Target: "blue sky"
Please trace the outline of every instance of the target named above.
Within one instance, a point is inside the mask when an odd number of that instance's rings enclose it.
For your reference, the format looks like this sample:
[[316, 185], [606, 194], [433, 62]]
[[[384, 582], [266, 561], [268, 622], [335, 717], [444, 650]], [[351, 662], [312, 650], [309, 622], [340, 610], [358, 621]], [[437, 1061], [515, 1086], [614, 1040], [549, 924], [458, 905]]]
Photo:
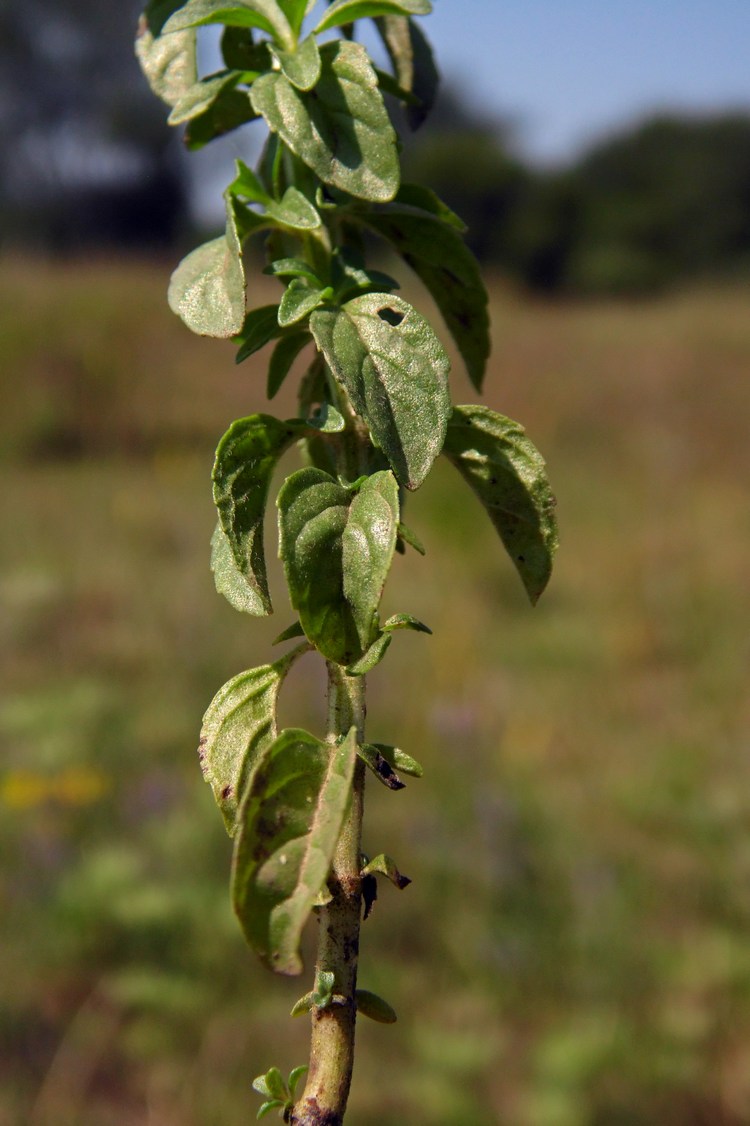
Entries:
[[471, 86], [463, 85], [476, 101], [512, 118], [524, 152], [543, 162], [566, 160], [593, 138], [659, 108], [705, 111], [729, 107], [750, 110], [750, 0], [458, 0], [434, 0], [434, 11], [423, 22], [447, 79], [471, 75]]

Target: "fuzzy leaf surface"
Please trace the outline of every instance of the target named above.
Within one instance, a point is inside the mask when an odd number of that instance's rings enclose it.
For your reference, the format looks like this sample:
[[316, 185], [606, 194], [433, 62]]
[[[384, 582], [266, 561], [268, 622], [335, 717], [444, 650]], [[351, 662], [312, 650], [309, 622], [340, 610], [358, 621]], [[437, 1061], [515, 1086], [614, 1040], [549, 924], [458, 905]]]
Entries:
[[185, 146], [191, 151], [199, 150], [212, 141], [255, 119], [257, 116], [251, 104], [247, 90], [237, 89], [230, 84], [221, 90], [205, 110], [187, 121], [183, 139]]
[[265, 964], [278, 973], [297, 974], [303, 969], [299, 949], [301, 931], [327, 878], [350, 795], [356, 751], [355, 728], [336, 746], [327, 745], [301, 729], [284, 730], [264, 753], [251, 778], [240, 812], [233, 860], [232, 883], [233, 904], [249, 944]]
[[298, 355], [312, 341], [309, 333], [305, 331], [292, 333], [283, 337], [278, 342], [273, 350], [269, 364], [267, 378], [267, 396], [270, 401], [278, 392]]
[[164, 36], [155, 35], [148, 24], [146, 18], [142, 16], [136, 41], [136, 54], [142, 70], [152, 91], [172, 108], [197, 81], [196, 46], [196, 33], [192, 30]]
[[164, 32], [174, 32], [194, 27], [217, 23], [236, 27], [257, 28], [267, 33], [282, 45], [291, 46], [293, 40], [287, 19], [275, 0], [188, 0], [185, 4], [176, 11], [164, 25]]
[[170, 125], [180, 124], [200, 115], [209, 109], [223, 91], [236, 85], [239, 79], [239, 73], [230, 71], [225, 73], [198, 81], [188, 88], [174, 105], [168, 119]]
[[326, 658], [346, 666], [359, 659], [378, 635], [377, 609], [394, 551], [398, 516], [398, 488], [390, 471], [380, 471], [367, 478], [358, 491], [340, 484], [321, 469], [311, 468], [297, 471], [283, 485], [278, 498], [281, 557], [283, 561], [293, 607], [298, 611], [306, 636]]
[[263, 600], [255, 587], [251, 585], [237, 566], [231, 544], [218, 520], [211, 541], [210, 568], [213, 574], [217, 592], [227, 599], [231, 606], [238, 611], [256, 616], [265, 616], [267, 612]]
[[320, 33], [334, 27], [351, 23], [358, 19], [367, 18], [375, 18], [388, 15], [411, 16], [428, 15], [432, 10], [431, 0], [334, 0], [316, 27], [316, 33]]
[[558, 541], [554, 497], [549, 486], [544, 459], [519, 424], [482, 406], [456, 406], [448, 428], [444, 451], [481, 501], [520, 575], [532, 604], [536, 602], [547, 585]]
[[324, 182], [362, 199], [385, 202], [393, 198], [398, 189], [400, 172], [395, 135], [365, 49], [359, 44], [341, 40], [323, 45], [320, 49], [322, 71], [314, 91], [306, 93], [297, 89], [282, 72], [263, 74], [254, 84], [249, 94], [255, 110], [264, 117], [270, 130], [280, 136], [289, 149]]
[[364, 222], [391, 244], [420, 278], [433, 297], [466, 365], [471, 380], [477, 390], [481, 390], [487, 360], [490, 351], [488, 297], [477, 261], [455, 228], [430, 215], [420, 215], [394, 205], [381, 212], [370, 213], [363, 217]]
[[306, 279], [298, 277], [293, 279], [286, 288], [279, 306], [278, 314], [279, 326], [284, 327], [291, 326], [301, 321], [313, 310], [322, 304], [325, 299], [333, 294], [331, 289], [310, 285]]
[[276, 708], [278, 692], [289, 669], [304, 649], [297, 648], [273, 664], [268, 664], [239, 674], [226, 683], [213, 698], [203, 718], [199, 747], [199, 755], [204, 778], [210, 785], [230, 836], [234, 835], [238, 810], [247, 782], [260, 755], [276, 738]]
[[241, 346], [235, 358], [236, 363], [242, 362], [272, 340], [280, 335], [281, 331], [278, 321], [278, 304], [259, 307], [250, 311], [245, 319], [241, 330], [234, 341]]
[[430, 44], [419, 26], [409, 19], [398, 15], [387, 15], [377, 21], [377, 26], [389, 55], [399, 86], [414, 95], [419, 104], [407, 107], [406, 116], [412, 129], [416, 130], [428, 116], [436, 100], [439, 84], [439, 76]]
[[293, 86], [302, 91], [310, 91], [318, 82], [321, 72], [321, 62], [319, 49], [314, 36], [309, 36], [297, 45], [295, 51], [287, 51], [277, 48], [274, 52], [283, 73]]
[[218, 444], [212, 475], [214, 500], [223, 530], [230, 545], [237, 568], [257, 595], [264, 615], [272, 612], [267, 580], [263, 543], [263, 525], [268, 492], [273, 472], [280, 457], [299, 436], [300, 426], [295, 422], [286, 423], [264, 414], [257, 414], [234, 421]]
[[387, 457], [400, 483], [412, 490], [421, 484], [442, 447], [450, 408], [447, 380], [450, 364], [447, 354], [427, 321], [403, 299], [392, 294], [376, 293], [356, 298], [336, 310], [316, 310], [311, 316], [310, 327], [319, 348], [338, 381], [344, 386], [356, 411], [366, 422], [373, 440]]
[[200, 246], [185, 257], [171, 276], [168, 292], [168, 304], [190, 329], [200, 335], [222, 338], [230, 337], [240, 332], [245, 318], [245, 278], [241, 252], [241, 244], [233, 208], [228, 200], [226, 234]]

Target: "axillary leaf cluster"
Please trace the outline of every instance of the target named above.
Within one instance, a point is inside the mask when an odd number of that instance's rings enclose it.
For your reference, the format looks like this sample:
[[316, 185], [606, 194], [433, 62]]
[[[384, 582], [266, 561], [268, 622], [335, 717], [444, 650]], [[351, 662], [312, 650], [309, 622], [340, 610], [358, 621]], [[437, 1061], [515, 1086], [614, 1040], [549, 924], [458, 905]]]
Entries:
[[[261, 122], [268, 134], [256, 169], [240, 161], [224, 193], [225, 231], [188, 254], [171, 276], [168, 304], [195, 333], [235, 341], [238, 362], [267, 349], [267, 397], [272, 399], [293, 370], [300, 369], [297, 417], [282, 419], [259, 412], [233, 422], [218, 444], [212, 478], [217, 517], [210, 558], [217, 588], [237, 610], [256, 616], [273, 612], [264, 556], [264, 529], [271, 481], [279, 460], [294, 446], [304, 465], [286, 478], [276, 498], [279, 551], [296, 620], [278, 639], [297, 643], [276, 662], [240, 674], [219, 690], [204, 716], [200, 760], [234, 844], [231, 898], [247, 941], [264, 963], [281, 974], [301, 972], [300, 935], [312, 913], [322, 920], [315, 989], [295, 1008], [313, 1017], [313, 1051], [305, 1093], [296, 1100], [297, 1068], [289, 1085], [274, 1068], [255, 1085], [288, 1122], [341, 1122], [348, 1093], [356, 1011], [389, 1023], [396, 1016], [386, 1002], [357, 987], [357, 944], [362, 905], [370, 913], [377, 874], [404, 888], [408, 882], [388, 856], [369, 863], [360, 852], [362, 797], [366, 770], [395, 792], [403, 787], [399, 772], [420, 776], [420, 764], [395, 747], [367, 744], [364, 734], [364, 675], [381, 661], [397, 629], [429, 630], [405, 612], [382, 622], [379, 601], [394, 558], [408, 544], [424, 550], [403, 521], [407, 494], [421, 486], [437, 456], [446, 455], [483, 504], [533, 603], [547, 584], [557, 540], [553, 501], [542, 458], [518, 424], [483, 406], [451, 406], [448, 354], [428, 320], [397, 292], [400, 283], [367, 259], [372, 243], [384, 244], [420, 278], [434, 300], [474, 387], [480, 392], [490, 345], [486, 292], [477, 263], [463, 241], [464, 224], [428, 187], [401, 182], [395, 114], [402, 128], [418, 128], [434, 103], [438, 77], [430, 46], [415, 18], [430, 14], [430, 0], [335, 0], [315, 13], [316, 0], [150, 0], [140, 21], [136, 50], [146, 78], [193, 150], [247, 123]], [[329, 729], [320, 737], [300, 729], [277, 730], [276, 699], [291, 665], [310, 650], [325, 658], [329, 679]], [[264, 241], [267, 274], [279, 282], [279, 302], [253, 307], [244, 250], [256, 236]], [[221, 70], [198, 74], [197, 34], [204, 25], [221, 25]], [[391, 68], [378, 70], [357, 38], [359, 21], [373, 20]]]

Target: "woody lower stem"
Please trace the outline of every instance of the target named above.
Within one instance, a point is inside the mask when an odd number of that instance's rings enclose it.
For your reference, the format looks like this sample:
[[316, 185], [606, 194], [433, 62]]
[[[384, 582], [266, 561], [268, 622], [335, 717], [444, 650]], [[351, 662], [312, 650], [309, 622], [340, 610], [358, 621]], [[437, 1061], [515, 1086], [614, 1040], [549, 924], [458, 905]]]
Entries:
[[[319, 930], [316, 977], [326, 971], [334, 973], [334, 996], [346, 999], [324, 1009], [312, 1008], [311, 1052], [306, 1087], [292, 1113], [292, 1126], [342, 1126], [350, 1088], [353, 1067], [356, 1012], [355, 997], [362, 901], [361, 858], [361, 838], [364, 792], [364, 763], [358, 758], [354, 770], [352, 800], [337, 844], [328, 885], [333, 899], [318, 912]], [[335, 744], [355, 725], [359, 744], [364, 740], [365, 702], [365, 677], [349, 677], [341, 666], [328, 662], [328, 742]]]

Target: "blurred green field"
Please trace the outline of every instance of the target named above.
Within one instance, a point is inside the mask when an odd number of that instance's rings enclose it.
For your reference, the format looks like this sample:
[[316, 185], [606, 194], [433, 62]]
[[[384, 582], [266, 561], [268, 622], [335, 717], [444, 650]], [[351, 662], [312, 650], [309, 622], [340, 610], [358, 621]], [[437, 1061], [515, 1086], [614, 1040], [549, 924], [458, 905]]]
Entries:
[[[433, 626], [434, 638], [401, 634], [370, 681], [370, 735], [398, 743], [424, 763], [427, 776], [396, 795], [370, 783], [364, 847], [391, 853], [415, 882], [404, 894], [386, 886], [363, 934], [361, 984], [387, 996], [400, 1015], [393, 1029], [361, 1022], [350, 1126], [728, 1126], [750, 1123], [750, 766], [749, 639], [750, 321], [746, 289], [684, 293], [649, 303], [525, 304], [497, 286], [493, 291], [494, 352], [485, 401], [521, 421], [546, 455], [559, 506], [562, 543], [551, 588], [532, 611], [482, 512], [450, 468], [440, 466], [413, 501], [408, 519], [429, 550], [398, 559], [384, 609], [413, 613]], [[233, 417], [264, 408], [263, 355], [235, 368], [232, 347], [193, 338], [165, 309], [166, 264], [88, 262], [71, 267], [8, 260], [0, 266], [2, 538], [0, 546], [0, 815], [2, 946], [0, 953], [0, 1126], [227, 1126], [255, 1119], [251, 1078], [274, 1063], [287, 1070], [306, 1058], [307, 1022], [285, 1018], [308, 981], [274, 979], [246, 953], [227, 901], [229, 845], [194, 755], [200, 718], [214, 691], [235, 672], [269, 660], [271, 639], [293, 619], [274, 571], [277, 613], [269, 622], [241, 618], [215, 594], [207, 562], [213, 519], [208, 480], [214, 444]], [[281, 719], [321, 730], [323, 680], [316, 660], [307, 657], [290, 676]], [[474, 399], [457, 364], [454, 400]]]

